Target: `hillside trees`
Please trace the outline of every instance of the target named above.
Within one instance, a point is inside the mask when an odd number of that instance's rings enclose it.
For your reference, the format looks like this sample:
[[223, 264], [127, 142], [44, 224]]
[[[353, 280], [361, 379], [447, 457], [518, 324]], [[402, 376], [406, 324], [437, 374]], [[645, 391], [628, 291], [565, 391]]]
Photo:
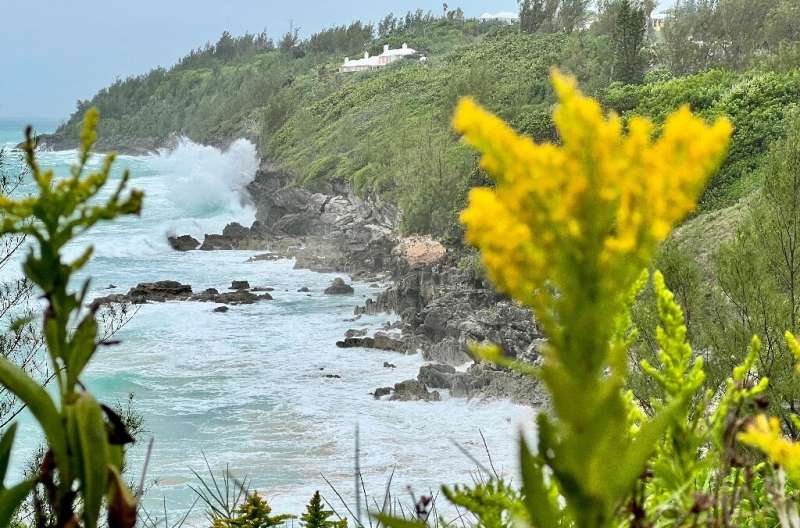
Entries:
[[796, 42], [798, 34], [797, 16], [800, 12], [800, 4], [795, 0], [680, 0], [669, 12], [663, 31], [662, 59], [675, 74], [683, 75], [721, 66], [741, 71], [762, 60], [763, 56], [775, 53], [788, 44]]
[[562, 31], [568, 33], [581, 29], [585, 26], [588, 20], [590, 0], [519, 0], [518, 4], [519, 8], [520, 28], [523, 32], [529, 33]]
[[636, 84], [642, 81], [647, 63], [647, 58], [644, 53], [645, 36], [649, 14], [644, 4], [639, 0], [614, 0], [608, 8], [612, 11], [611, 15], [613, 22], [611, 33], [611, 40], [613, 48], [613, 79], [619, 81], [630, 84]]
[[732, 349], [753, 334], [759, 335], [764, 349], [759, 358], [761, 372], [770, 378], [769, 392], [773, 413], [783, 418], [785, 426], [796, 438], [800, 432], [788, 417], [800, 408], [800, 388], [793, 377], [794, 361], [783, 337], [784, 331], [797, 332], [800, 313], [800, 119], [796, 114], [788, 123], [787, 137], [773, 145], [761, 169], [763, 184], [750, 206], [748, 216], [733, 240], [722, 247], [716, 259], [716, 276], [725, 301], [725, 309], [713, 312], [707, 330], [709, 342], [717, 352], [714, 359], [728, 366], [729, 355], [720, 352]]

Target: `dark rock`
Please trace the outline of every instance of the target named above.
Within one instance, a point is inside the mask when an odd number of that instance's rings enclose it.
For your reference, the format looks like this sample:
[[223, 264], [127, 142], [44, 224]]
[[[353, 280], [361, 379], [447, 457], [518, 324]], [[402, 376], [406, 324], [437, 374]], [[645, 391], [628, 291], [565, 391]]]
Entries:
[[333, 379], [341, 379], [342, 377], [341, 375], [335, 374], [326, 374], [325, 373], [324, 378]]
[[116, 289], [117, 287], [117, 286], [113, 284], [109, 284], [109, 286], [105, 289]]
[[189, 235], [176, 236], [178, 237], [172, 236], [168, 237], [168, 242], [171, 248], [177, 251], [182, 251], [182, 252], [194, 250], [200, 246], [200, 242], [194, 238]]
[[399, 335], [382, 332], [379, 331], [375, 333], [373, 340], [373, 347], [379, 349], [400, 352], [404, 352], [406, 348], [406, 344]]
[[102, 306], [110, 304], [125, 304], [131, 302], [127, 295], [123, 294], [112, 294], [112, 295], [101, 297], [94, 299], [90, 305], [91, 309], [97, 309]]
[[377, 388], [373, 393], [373, 395], [375, 399], [379, 399], [392, 393], [392, 388], [388, 387], [384, 387], [382, 388]]
[[351, 337], [349, 338], [345, 338], [344, 340], [336, 342], [336, 346], [340, 348], [374, 348], [374, 339], [370, 337], [365, 337], [361, 338], [355, 337]]
[[127, 295], [131, 302], [140, 303], [151, 301], [158, 302], [163, 302], [171, 300], [188, 300], [192, 294], [192, 289], [190, 285], [186, 285], [175, 281], [160, 281], [153, 283], [141, 283], [130, 290]]
[[280, 260], [281, 256], [270, 253], [265, 253], [251, 257], [246, 261], [249, 262], [267, 261], [271, 261]]
[[354, 293], [354, 289], [350, 285], [346, 284], [342, 278], [336, 277], [332, 282], [330, 286], [324, 290], [324, 293], [328, 295], [345, 295]]
[[440, 394], [436, 391], [430, 391], [421, 383], [417, 380], [408, 380], [395, 384], [390, 400], [395, 401], [440, 401]]
[[385, 368], [389, 368], [393, 369], [396, 368], [396, 365], [393, 364], [388, 362], [384, 362], [383, 367]]
[[366, 329], [348, 329], [345, 333], [345, 338], [361, 337], [365, 336], [368, 332], [368, 329], [364, 328]]
[[206, 234], [203, 242], [199, 249], [204, 251], [221, 250], [230, 250], [238, 248], [238, 240], [221, 235], [211, 234]]
[[447, 389], [451, 389], [456, 371], [454, 367], [450, 365], [438, 364], [429, 364], [421, 366], [417, 378], [419, 382], [430, 388]]
[[248, 281], [239, 281], [233, 280], [229, 289], [234, 290], [248, 290], [250, 289], [250, 285]]
[[222, 236], [232, 239], [242, 239], [247, 238], [250, 234], [250, 229], [236, 222], [227, 224], [223, 231]]
[[305, 293], [310, 292], [310, 289], [307, 287], [303, 287], [297, 290], [299, 292]]
[[225, 306], [221, 306], [214, 309], [213, 312], [218, 313], [225, 313], [229, 311], [229, 307]]
[[255, 287], [250, 289], [251, 292], [270, 292], [274, 291], [274, 288], [270, 287]]

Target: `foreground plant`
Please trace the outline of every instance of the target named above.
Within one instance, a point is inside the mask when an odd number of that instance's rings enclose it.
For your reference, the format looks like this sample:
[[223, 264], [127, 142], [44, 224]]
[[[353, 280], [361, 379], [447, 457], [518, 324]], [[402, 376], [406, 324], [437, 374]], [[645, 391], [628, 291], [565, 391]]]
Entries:
[[[535, 455], [521, 442], [523, 485], [530, 521], [539, 528], [571, 524], [583, 528], [610, 527], [670, 422], [689, 403], [682, 397], [641, 423], [633, 435], [630, 429], [629, 404], [623, 392], [626, 381], [630, 293], [657, 246], [683, 217], [693, 209], [708, 179], [721, 164], [732, 132], [730, 122], [721, 118], [710, 127], [684, 107], [668, 117], [658, 139], [653, 140], [654, 128], [648, 120], [636, 117], [629, 121], [625, 133], [620, 117], [604, 115], [598, 103], [582, 95], [571, 78], [553, 72], [553, 84], [561, 102], [553, 113], [562, 144], [537, 144], [513, 130], [468, 98], [459, 103], [453, 126], [482, 156], [481, 165], [494, 179], [497, 187], [472, 189], [469, 206], [462, 214], [468, 240], [481, 250], [483, 264], [497, 288], [532, 309], [549, 340], [541, 376], [551, 396], [554, 418], [541, 414], [538, 420], [538, 449]], [[480, 352], [491, 359], [500, 359], [500, 351], [490, 347]]]
[[[39, 194], [18, 199], [0, 195], [0, 210], [3, 214], [2, 233], [24, 234], [34, 242], [23, 265], [25, 274], [41, 291], [46, 304], [43, 320], [43, 333], [57, 389], [53, 397], [18, 367], [4, 358], [0, 358], [0, 383], [26, 405], [44, 432], [47, 448], [43, 461], [35, 477], [10, 488], [0, 486], [0, 526], [8, 526], [14, 514], [35, 487], [41, 486], [47, 504], [42, 503], [34, 493], [35, 526], [95, 528], [105, 501], [109, 527], [132, 527], [136, 521], [136, 499], [120, 476], [124, 457], [124, 446], [132, 440], [121, 419], [113, 410], [97, 401], [81, 382], [81, 376], [99, 346], [95, 309], [83, 310], [89, 286], [88, 279], [77, 292], [70, 288], [71, 279], [90, 261], [93, 252], [90, 246], [74, 261], [66, 262], [61, 253], [69, 243], [101, 221], [108, 221], [122, 215], [140, 214], [143, 194], [133, 189], [124, 197], [130, 175], [125, 172], [115, 190], [104, 200], [99, 195], [108, 181], [114, 158], [113, 154], [106, 157], [99, 171], [88, 171], [87, 166], [96, 137], [97, 110], [87, 111], [82, 131], [79, 159], [68, 177], [55, 181], [53, 170], [43, 170], [36, 161], [35, 141], [29, 128], [27, 132], [24, 153]], [[15, 432], [13, 424], [0, 441], [0, 480], [4, 481], [8, 458]]]

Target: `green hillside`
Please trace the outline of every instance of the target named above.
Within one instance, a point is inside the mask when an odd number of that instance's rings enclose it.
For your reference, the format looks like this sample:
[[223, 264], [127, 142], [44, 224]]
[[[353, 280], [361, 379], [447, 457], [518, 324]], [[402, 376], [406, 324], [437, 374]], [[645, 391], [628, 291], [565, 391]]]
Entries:
[[[763, 62], [752, 61], [736, 71], [722, 63], [707, 71], [676, 77], [664, 65], [651, 64], [641, 83], [613, 82], [612, 45], [602, 17], [586, 31], [522, 31], [518, 27], [467, 20], [459, 16], [438, 18], [418, 12], [403, 19], [384, 19], [377, 29], [359, 22], [322, 32], [305, 41], [288, 33], [277, 46], [264, 35], [224, 36], [216, 44], [191, 53], [170, 70], [158, 69], [145, 75], [117, 82], [83, 103], [57, 134], [74, 138], [86, 107], [97, 106], [101, 112], [100, 136], [121, 144], [128, 138], [163, 138], [175, 132], [200, 143], [223, 144], [242, 135], [256, 141], [263, 156], [291, 171], [302, 185], [323, 190], [332, 180], [350, 182], [359, 193], [380, 193], [402, 206], [406, 231], [432, 233], [453, 241], [461, 239], [455, 213], [462, 208], [468, 187], [485, 182], [472, 154], [460, 146], [448, 125], [457, 98], [470, 95], [536, 140], [557, 140], [549, 115], [553, 100], [547, 74], [553, 64], [577, 75], [583, 87], [621, 115], [636, 113], [651, 116], [658, 122], [683, 103], [706, 116], [729, 114], [737, 128], [730, 157], [703, 199], [706, 210], [726, 206], [749, 193], [757, 183], [756, 168], [769, 143], [782, 134], [785, 113], [800, 97], [800, 72], [792, 67], [765, 68]], [[377, 53], [385, 43], [397, 48], [405, 41], [429, 60], [406, 60], [377, 71], [347, 74], [337, 72], [343, 58], [369, 50]], [[658, 37], [642, 53], [659, 49]]]

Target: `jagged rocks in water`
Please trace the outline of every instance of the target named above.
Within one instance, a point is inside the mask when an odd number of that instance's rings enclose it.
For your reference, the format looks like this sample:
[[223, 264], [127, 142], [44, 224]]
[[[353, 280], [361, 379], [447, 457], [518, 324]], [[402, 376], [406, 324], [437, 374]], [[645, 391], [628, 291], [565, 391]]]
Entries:
[[325, 373], [324, 378], [331, 379], [341, 379], [342, 377], [341, 375], [335, 374], [326, 374]]
[[384, 362], [383, 367], [386, 368], [395, 369], [396, 367], [397, 366], [393, 364], [388, 362]]
[[206, 234], [203, 243], [199, 249], [204, 251], [227, 250], [235, 249], [238, 245], [238, 239], [234, 239], [223, 235], [213, 234]]
[[348, 331], [344, 340], [336, 342], [336, 346], [340, 348], [368, 348], [391, 351], [402, 352], [406, 351], [406, 345], [404, 341], [398, 337], [384, 332], [376, 332], [374, 337], [357, 337], [354, 335], [350, 336]]
[[168, 237], [168, 242], [171, 248], [177, 251], [182, 251], [182, 252], [194, 250], [198, 248], [201, 245], [199, 241], [189, 235], [176, 236], [178, 237], [172, 236]]
[[250, 234], [251, 230], [248, 228], [236, 222], [234, 222], [225, 226], [223, 230], [222, 236], [232, 239], [242, 239], [247, 238]]
[[374, 348], [374, 339], [371, 337], [347, 337], [343, 340], [336, 342], [336, 346], [340, 348]]
[[390, 395], [392, 391], [392, 387], [381, 387], [383, 388], [378, 388], [372, 393], [375, 399], [379, 399], [385, 396], [386, 396]]
[[214, 289], [213, 291], [206, 290], [206, 292], [192, 296], [190, 300], [201, 302], [212, 302], [220, 304], [240, 305], [241, 304], [252, 304], [261, 301], [266, 301], [273, 300], [272, 296], [267, 293], [260, 295], [244, 290], [222, 293], [213, 293]]
[[302, 293], [306, 293], [310, 292], [310, 290], [309, 288], [304, 286], [297, 290], [297, 291]]
[[379, 331], [375, 333], [373, 340], [373, 347], [382, 350], [394, 351], [399, 352], [404, 352], [406, 349], [406, 345], [400, 335], [386, 332]]
[[332, 281], [330, 286], [324, 290], [324, 293], [328, 295], [346, 295], [354, 293], [354, 289], [350, 285], [346, 284], [342, 278], [338, 277]]
[[218, 313], [225, 313], [229, 311], [229, 307], [227, 306], [221, 306], [214, 309], [213, 312]]
[[246, 261], [249, 262], [268, 261], [272, 261], [279, 260], [281, 257], [278, 255], [271, 253], [265, 253], [251, 257]]
[[150, 301], [159, 302], [163, 302], [171, 300], [188, 300], [192, 294], [192, 288], [190, 285], [182, 284], [176, 281], [160, 281], [152, 283], [140, 283], [129, 291], [127, 295], [131, 302], [140, 304]]
[[429, 364], [421, 366], [417, 378], [419, 382], [430, 388], [447, 389], [451, 389], [453, 385], [453, 379], [456, 374], [456, 370], [452, 365], [436, 364]]
[[233, 280], [229, 289], [234, 290], [248, 290], [250, 289], [250, 285], [248, 281], [239, 281]]
[[439, 391], [430, 391], [421, 383], [417, 380], [407, 380], [399, 383], [395, 384], [392, 394], [389, 399], [393, 401], [437, 401], [441, 400]]
[[250, 289], [251, 292], [270, 292], [274, 291], [274, 288], [270, 287], [255, 287]]
[[345, 338], [361, 337], [366, 336], [369, 330], [365, 329], [348, 329], [345, 333]]
[[102, 306], [110, 304], [125, 304], [131, 302], [127, 295], [123, 294], [113, 294], [107, 296], [101, 297], [94, 299], [90, 305], [94, 310]]

